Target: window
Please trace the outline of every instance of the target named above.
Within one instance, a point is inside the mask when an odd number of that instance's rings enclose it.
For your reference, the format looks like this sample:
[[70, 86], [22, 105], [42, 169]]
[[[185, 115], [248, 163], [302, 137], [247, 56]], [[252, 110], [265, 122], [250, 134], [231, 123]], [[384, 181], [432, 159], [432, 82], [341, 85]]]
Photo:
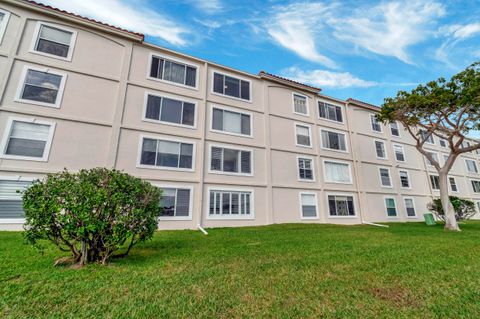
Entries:
[[449, 157], [449, 155], [443, 154], [444, 163], [446, 163], [448, 161]]
[[222, 147], [212, 146], [211, 149], [211, 161], [210, 170], [213, 172], [221, 172], [235, 174], [252, 174], [252, 151], [243, 150], [226, 148]]
[[298, 146], [311, 147], [311, 140], [310, 127], [305, 125], [295, 124], [296, 141], [296, 145]]
[[402, 189], [403, 188], [410, 188], [409, 176], [408, 171], [399, 171], [399, 175]]
[[376, 153], [377, 158], [382, 159], [387, 159], [387, 156], [385, 147], [385, 143], [382, 141], [380, 141], [376, 140], [375, 142], [374, 140]]
[[33, 120], [17, 119], [9, 119], [2, 143], [2, 158], [19, 159], [41, 161], [47, 161], [55, 127], [54, 123]]
[[449, 181], [450, 187], [452, 192], [458, 192], [458, 189], [455, 178], [453, 177], [449, 177]]
[[163, 208], [159, 218], [172, 219], [191, 219], [192, 197], [192, 188], [160, 187], [162, 191], [162, 197], [160, 201], [160, 207]]
[[467, 148], [471, 146], [470, 142], [469, 141], [465, 141], [463, 142], [462, 143], [462, 148]]
[[393, 147], [395, 155], [396, 160], [399, 161], [404, 162], [405, 160], [404, 149], [402, 145], [400, 145], [394, 144]]
[[74, 31], [66, 28], [51, 24], [40, 22], [38, 22], [36, 29], [36, 34], [31, 50], [32, 52], [41, 54], [70, 61], [72, 57], [75, 42], [77, 33]]
[[20, 102], [29, 103], [52, 107], [60, 107], [61, 101], [66, 79], [66, 74], [62, 74], [44, 69], [25, 67], [23, 71], [22, 78], [19, 88], [18, 88], [16, 101]]
[[480, 201], [478, 201], [476, 203], [477, 207], [477, 211], [480, 215]]
[[385, 168], [379, 168], [379, 170], [381, 182], [382, 187], [392, 187], [392, 181], [391, 183], [390, 173], [389, 169]]
[[307, 98], [306, 96], [294, 93], [293, 94], [293, 101], [294, 113], [296, 113], [302, 115], [308, 115], [309, 113], [308, 107]]
[[10, 16], [10, 12], [5, 11], [1, 9], [0, 10], [0, 44], [2, 43], [3, 37], [5, 33], [6, 29]]
[[416, 212], [415, 208], [414, 199], [412, 198], [404, 198], [404, 200], [406, 212], [407, 217], [416, 217]]
[[341, 216], [350, 217], [355, 216], [355, 212], [353, 196], [343, 195], [328, 195], [327, 198], [328, 199], [329, 213], [330, 216]]
[[439, 183], [440, 185], [439, 180], [439, 176], [437, 175], [430, 175], [430, 179], [431, 185], [433, 190], [439, 190], [440, 188]]
[[394, 136], [399, 137], [400, 135], [399, 127], [398, 126], [397, 122], [394, 122], [390, 123], [390, 128], [392, 136]]
[[141, 148], [140, 165], [151, 166], [166, 169], [177, 169], [192, 170], [194, 166], [194, 144], [177, 141], [142, 137], [141, 140]]
[[0, 177], [0, 221], [7, 219], [22, 219], [25, 217], [23, 209], [22, 192], [26, 190], [30, 186], [32, 182], [30, 181], [24, 181], [17, 179], [8, 179]]
[[319, 101], [318, 104], [319, 110], [319, 114], [320, 118], [322, 118], [333, 121], [343, 123], [342, 110], [340, 106], [338, 106]]
[[389, 217], [397, 217], [397, 214], [395, 200], [394, 198], [385, 198], [385, 203], [387, 215]]
[[[429, 153], [435, 162], [436, 161], [438, 164], [439, 162], [438, 154], [433, 152], [429, 152], [427, 151], [428, 155]], [[432, 166], [434, 166], [432, 162], [426, 157], [425, 156], [427, 163], [427, 165]]]
[[441, 147], [446, 148], [447, 148], [447, 143], [446, 139], [442, 138], [440, 138], [439, 141]]
[[427, 131], [423, 130], [419, 130], [419, 134], [420, 134], [423, 140], [425, 140], [425, 143], [434, 144], [434, 139], [433, 134], [429, 134]]
[[253, 218], [253, 209], [252, 205], [253, 201], [253, 191], [238, 191], [216, 190], [209, 190], [209, 218], [216, 218], [220, 219], [224, 218], [245, 219]]
[[475, 160], [465, 159], [466, 167], [468, 172], [473, 173], [478, 173], [478, 169]]
[[480, 155], [480, 149], [476, 149], [476, 151], [475, 151], [477, 155]]
[[314, 193], [300, 193], [301, 217], [305, 219], [307, 219], [318, 218], [317, 209], [317, 201], [316, 194]]
[[377, 118], [375, 114], [371, 114], [370, 117], [372, 130], [376, 132], [382, 132], [382, 129], [380, 123]]
[[325, 182], [339, 183], [352, 184], [350, 165], [347, 163], [328, 161], [324, 160], [324, 166]]
[[300, 157], [296, 160], [298, 160], [298, 165], [299, 179], [302, 180], [310, 181], [314, 181], [313, 160], [309, 158], [300, 158]]
[[197, 86], [197, 67], [182, 62], [166, 58], [153, 55], [152, 54], [150, 67], [149, 78], [161, 80], [194, 88], [198, 87]]
[[250, 81], [243, 80], [233, 77], [214, 72], [213, 75], [213, 92], [216, 93], [248, 101], [250, 101]]
[[229, 110], [217, 107], [213, 107], [212, 112], [212, 130], [216, 131], [223, 132], [240, 135], [251, 136], [251, 125], [252, 118], [251, 114], [242, 113]]
[[471, 182], [474, 193], [480, 193], [480, 180], [471, 180]]
[[346, 152], [347, 151], [346, 144], [346, 138], [344, 133], [340, 133], [324, 130], [322, 128], [321, 132], [322, 148], [326, 148], [328, 149], [342, 151]]
[[167, 123], [183, 125], [193, 127], [195, 126], [195, 114], [196, 104], [176, 99], [160, 96], [149, 94], [146, 96], [145, 119]]

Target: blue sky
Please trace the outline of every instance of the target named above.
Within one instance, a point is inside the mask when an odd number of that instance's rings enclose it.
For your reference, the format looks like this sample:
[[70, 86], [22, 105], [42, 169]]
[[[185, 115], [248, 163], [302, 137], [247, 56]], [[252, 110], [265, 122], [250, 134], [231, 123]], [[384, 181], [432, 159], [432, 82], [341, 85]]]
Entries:
[[442, 76], [447, 78], [474, 62], [480, 60], [480, 0], [422, 1], [283, 1], [172, 0], [158, 1], [149, 0], [40, 0], [45, 3], [122, 27], [146, 34], [146, 40], [155, 44], [255, 74], [262, 70], [322, 88], [324, 94], [343, 99], [350, 97], [374, 104], [380, 105], [385, 97], [394, 96], [398, 90], [410, 90], [416, 85]]

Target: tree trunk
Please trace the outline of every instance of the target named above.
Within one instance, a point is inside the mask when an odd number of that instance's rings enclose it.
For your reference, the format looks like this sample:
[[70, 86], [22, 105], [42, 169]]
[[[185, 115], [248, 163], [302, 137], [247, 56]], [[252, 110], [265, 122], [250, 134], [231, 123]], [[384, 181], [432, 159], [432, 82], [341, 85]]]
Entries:
[[445, 230], [456, 231], [461, 231], [456, 220], [453, 206], [450, 201], [448, 191], [448, 180], [447, 173], [443, 172], [439, 172], [440, 196], [444, 213], [445, 219]]
[[79, 263], [81, 267], [87, 264], [88, 262], [88, 257], [87, 244], [85, 240], [83, 240], [81, 246], [81, 258]]

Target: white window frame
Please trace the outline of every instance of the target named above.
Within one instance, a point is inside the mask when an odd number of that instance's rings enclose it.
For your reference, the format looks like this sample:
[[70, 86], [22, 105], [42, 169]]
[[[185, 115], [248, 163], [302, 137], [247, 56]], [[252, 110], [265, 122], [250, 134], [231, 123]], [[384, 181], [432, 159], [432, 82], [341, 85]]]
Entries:
[[7, 28], [11, 13], [5, 10], [1, 9], [0, 10], [0, 11], [3, 15], [4, 13], [4, 18], [0, 24], [0, 45], [2, 44], [3, 40], [3, 38], [6, 32], [6, 28]]
[[[56, 123], [54, 122], [45, 121], [34, 118], [9, 117], [5, 128], [3, 137], [0, 146], [1, 153], [0, 158], [6, 159], [21, 160], [43, 162], [48, 162], [50, 152], [56, 125]], [[43, 157], [40, 158], [24, 156], [12, 155], [5, 154], [8, 143], [12, 129], [13, 123], [15, 121], [20, 122], [37, 124], [46, 125], [50, 125], [49, 134], [45, 145]]]
[[[461, 192], [459, 190], [459, 189], [457, 181], [455, 177], [453, 176], [447, 176], [448, 187], [450, 190], [450, 192], [457, 193]], [[453, 179], [456, 186], [457, 190], [455, 191], [452, 189], [450, 180], [451, 178]]]
[[[35, 28], [34, 35], [31, 42], [29, 52], [35, 54], [41, 55], [65, 61], [71, 61], [73, 54], [75, 46], [77, 35], [77, 31], [68, 27], [61, 25], [40, 21], [38, 21]], [[72, 34], [69, 45], [69, 48], [67, 57], [63, 57], [52, 54], [39, 51], [36, 51], [36, 46], [39, 38], [40, 32], [42, 26], [45, 26], [61, 30]]]
[[[217, 104], [211, 104], [210, 107], [210, 131], [216, 133], [229, 135], [243, 137], [253, 138], [253, 129], [254, 131], [253, 124], [253, 113], [235, 108], [223, 106], [221, 106]], [[250, 135], [219, 130], [213, 129], [213, 110], [214, 108], [219, 109], [221, 109], [225, 111], [229, 111], [245, 115], [248, 115], [250, 118]]]
[[[168, 125], [178, 127], [192, 129], [197, 129], [198, 102], [195, 100], [186, 98], [171, 94], [158, 93], [151, 91], [145, 91], [144, 96], [144, 100], [142, 114], [142, 121], [151, 123]], [[173, 99], [180, 101], [194, 104], [195, 111], [194, 116], [194, 125], [192, 126], [181, 124], [146, 118], [147, 105], [148, 101], [148, 97], [149, 95], [157, 97]]]
[[[308, 182], [313, 183], [316, 181], [315, 176], [315, 162], [314, 158], [309, 156], [297, 155], [296, 158], [297, 175], [298, 181], [303, 182]], [[311, 180], [307, 179], [302, 179], [300, 176], [299, 168], [300, 170], [299, 163], [299, 159], [306, 159], [311, 161], [312, 178]]]
[[[405, 169], [402, 169], [398, 170], [398, 171], [400, 186], [403, 189], [411, 189], [412, 187], [409, 171]], [[402, 184], [401, 177], [400, 173], [402, 172], [406, 172], [408, 181], [409, 187], [404, 187]]]
[[[309, 112], [310, 107], [309, 102], [309, 97], [303, 94], [296, 92], [292, 92], [292, 103], [293, 113], [302, 116], [309, 117], [310, 115], [310, 110]], [[304, 97], [306, 100], [306, 107], [307, 113], [300, 113], [295, 111], [295, 95], [302, 97]]]
[[[430, 137], [426, 139], [424, 143], [432, 145], [435, 145], [435, 138], [433, 133], [429, 136]], [[419, 130], [419, 132], [424, 131], [427, 135], [428, 133], [428, 131], [424, 130], [420, 129], [422, 130]], [[423, 135], [420, 133], [419, 133], [421, 138], [422, 138], [423, 141]], [[429, 140], [430, 138], [432, 141], [431, 143]]]
[[[294, 122], [294, 131], [295, 145], [299, 147], [309, 148], [313, 148], [312, 131], [312, 129], [310, 125], [304, 123], [298, 122]], [[308, 145], [297, 144], [297, 128], [298, 126], [302, 126], [303, 127], [308, 128], [309, 140], [310, 144]]]
[[480, 180], [478, 179], [470, 179], [470, 184], [472, 188], [472, 192], [475, 194], [480, 194], [480, 192], [475, 192], [473, 185], [473, 183], [471, 182], [475, 181], [480, 183]]
[[[395, 219], [399, 218], [399, 213], [396, 203], [397, 205], [395, 197], [386, 195], [388, 196], [383, 196], [383, 199], [385, 211], [386, 217], [389, 219]], [[389, 216], [388, 213], [387, 199], [393, 199], [395, 207], [396, 215], [394, 216]]]
[[[400, 124], [396, 121], [393, 122], [389, 124], [390, 132], [391, 136], [394, 138], [401, 138], [400, 128]], [[395, 123], [397, 127], [398, 131], [398, 135], [394, 135], [392, 132], [392, 123]]]
[[[437, 176], [435, 177], [439, 178], [439, 175], [437, 174], [428, 173], [428, 182], [432, 190], [432, 191], [437, 192], [441, 191], [440, 190], [439, 188], [437, 189], [433, 188], [432, 182], [431, 181], [431, 177], [429, 176]], [[440, 183], [439, 181], [439, 185], [440, 187]]]
[[[396, 161], [399, 162], [406, 162], [405, 150], [403, 145], [399, 144], [393, 144], [393, 151], [395, 158]], [[404, 159], [403, 160], [399, 160], [397, 157], [396, 148], [400, 148]]]
[[[139, 139], [137, 155], [137, 160], [136, 167], [144, 169], [151, 169], [164, 170], [175, 171], [194, 172], [196, 165], [196, 142], [188, 139], [180, 138], [173, 138], [163, 135], [140, 134]], [[149, 165], [141, 164], [141, 158], [143, 142], [144, 138], [166, 141], [171, 142], [192, 144], [192, 168], [167, 167], [158, 166], [154, 165]]]
[[[316, 192], [302, 191], [300, 192], [299, 193], [299, 204], [300, 218], [303, 220], [314, 220], [319, 219], [318, 206], [318, 201], [317, 194]], [[303, 214], [303, 210], [302, 195], [313, 195], [315, 199], [315, 208], [316, 216], [314, 217], [304, 217]]]
[[[206, 217], [207, 220], [255, 220], [255, 192], [254, 188], [232, 187], [222, 188], [224, 187], [212, 187], [207, 187], [207, 195], [206, 206], [205, 211], [207, 212]], [[250, 212], [249, 216], [240, 216], [240, 214], [236, 216], [226, 215], [215, 216], [210, 214], [210, 191], [231, 192], [250, 192]]]
[[[253, 89], [252, 80], [246, 78], [229, 72], [221, 71], [217, 69], [212, 69], [210, 72], [211, 81], [210, 82], [210, 94], [222, 97], [245, 102], [249, 103], [253, 103]], [[249, 100], [239, 98], [232, 96], [227, 95], [214, 92], [214, 73], [216, 73], [222, 75], [227, 76], [240, 80], [244, 81], [249, 83]]]
[[[385, 141], [383, 140], [375, 139], [373, 140], [374, 150], [375, 154], [377, 159], [384, 160], [388, 160], [388, 155]], [[376, 146], [376, 142], [379, 142], [383, 144], [383, 148], [385, 157], [379, 157], [377, 153]]]
[[[10, 176], [0, 175], [0, 180], [16, 181], [21, 182], [32, 182], [39, 178], [30, 177], [26, 177], [15, 175], [17, 176]], [[26, 220], [25, 218], [3, 218], [5, 219], [0, 218], [0, 224], [23, 224], [27, 221]]]
[[[189, 215], [187, 216], [180, 216], [182, 217], [174, 216], [169, 217], [167, 216], [160, 216], [159, 215], [158, 220], [162, 221], [179, 220], [187, 221], [185, 220], [192, 220], [193, 203], [194, 193], [194, 186], [190, 185], [184, 185], [164, 184], [152, 183], [152, 185], [156, 187], [161, 189], [165, 188], [176, 189], [186, 189], [190, 190], [189, 209]], [[176, 203], [175, 201], [175, 205], [176, 207]]]
[[[25, 65], [20, 76], [20, 80], [17, 88], [14, 100], [16, 102], [28, 104], [38, 105], [40, 106], [56, 108], [60, 108], [62, 101], [66, 83], [67, 78], [67, 74], [53, 70], [49, 68], [42, 68]], [[42, 102], [31, 100], [23, 99], [22, 95], [24, 88], [27, 74], [28, 70], [36, 71], [56, 75], [62, 77], [59, 87], [55, 103], [50, 103]]]
[[[324, 128], [320, 127], [319, 131], [319, 135], [321, 148], [322, 149], [335, 152], [345, 153], [349, 153], [349, 143], [348, 136], [346, 132], [334, 129], [328, 128]], [[323, 131], [336, 133], [344, 136], [345, 146], [345, 150], [341, 150], [333, 149], [326, 147], [323, 144], [322, 133]]]
[[[196, 64], [190, 62], [186, 60], [169, 55], [161, 53], [149, 52], [149, 58], [148, 65], [146, 73], [146, 79], [156, 81], [167, 84], [198, 91], [199, 89], [199, 80], [200, 66]], [[150, 76], [151, 70], [152, 61], [153, 57], [179, 63], [196, 69], [195, 87], [162, 79], [156, 78]]]
[[377, 131], [373, 129], [373, 122], [374, 120], [377, 121], [376, 116], [376, 114], [370, 114], [370, 130], [375, 133], [378, 134], [379, 134], [383, 133], [383, 129], [381, 124], [382, 123], [378, 122], [380, 129], [380, 131]]
[[[428, 153], [436, 154], [437, 161], [440, 166], [440, 161], [439, 152], [436, 152], [427, 150]], [[434, 165], [431, 165], [429, 162], [429, 161], [427, 157], [423, 155], [424, 159], [425, 157], [425, 162], [428, 168], [429, 167], [434, 167]]]
[[[338, 124], [345, 124], [344, 118], [345, 116], [343, 105], [339, 105], [328, 102], [318, 99], [317, 98], [316, 105], [317, 105], [318, 119], [321, 120], [327, 121]], [[318, 103], [320, 103], [319, 102], [332, 105], [340, 108], [340, 109], [342, 116], [342, 121], [336, 121], [326, 118], [321, 117], [320, 115], [320, 111]]]
[[[378, 167], [379, 177], [380, 182], [380, 186], [383, 188], [393, 188], [393, 184], [391, 172], [389, 167]], [[385, 169], [387, 170], [389, 175], [389, 179], [390, 185], [388, 186], [383, 185], [381, 173], [381, 169]]]
[[[418, 219], [417, 211], [414, 197], [403, 197], [403, 201], [405, 212], [405, 214], [407, 219]], [[412, 201], [412, 204], [414, 209], [415, 215], [413, 216], [409, 216], [407, 212], [407, 209], [406, 200], [408, 200], [408, 199]]]
[[[346, 161], [343, 161], [335, 159], [322, 159], [323, 168], [324, 178], [325, 183], [331, 183], [340, 184], [349, 185], [353, 184], [352, 174], [351, 163]], [[348, 166], [349, 171], [349, 175], [350, 179], [349, 182], [342, 182], [327, 180], [326, 173], [326, 167], [325, 163], [327, 162], [343, 164], [349, 165]]]
[[[254, 176], [254, 171], [255, 155], [254, 148], [250, 148], [234, 146], [230, 144], [216, 143], [212, 143], [208, 145], [208, 173], [213, 174], [225, 175], [236, 176], [246, 176], [250, 177]], [[226, 172], [213, 170], [211, 169], [212, 151], [212, 147], [242, 151], [246, 151], [250, 152], [251, 156], [250, 155], [251, 161], [251, 173], [244, 173], [240, 172], [240, 169], [238, 173], [232, 172]], [[238, 165], [241, 167], [241, 159], [239, 159]]]
[[[479, 166], [476, 160], [467, 158], [464, 158], [465, 166], [467, 174], [479, 174]], [[467, 162], [470, 161], [474, 163], [476, 169], [476, 173], [475, 171], [469, 171]]]
[[[327, 217], [333, 219], [347, 219], [358, 218], [358, 210], [359, 208], [357, 203], [357, 199], [354, 193], [336, 192], [325, 192], [325, 201], [326, 207]], [[328, 198], [330, 196], [351, 196], [353, 200], [354, 208], [354, 213], [356, 214], [349, 216], [337, 216], [339, 215], [334, 216], [330, 215], [329, 205]]]

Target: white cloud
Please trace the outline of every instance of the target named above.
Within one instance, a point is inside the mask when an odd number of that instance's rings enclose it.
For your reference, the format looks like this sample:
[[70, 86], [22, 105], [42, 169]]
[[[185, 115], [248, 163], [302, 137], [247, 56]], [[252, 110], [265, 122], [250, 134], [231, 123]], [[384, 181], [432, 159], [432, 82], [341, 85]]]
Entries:
[[61, 0], [42, 0], [43, 3], [81, 15], [91, 18], [129, 30], [146, 34], [150, 36], [160, 38], [174, 45], [181, 46], [186, 45], [187, 42], [185, 38], [189, 31], [165, 15], [156, 12], [148, 8], [144, 8], [127, 4], [126, 1], [118, 0], [71, 0], [67, 1]]
[[[468, 39], [480, 35], [480, 23], [471, 23], [466, 25], [455, 24], [441, 27], [439, 30], [437, 35], [444, 37], [445, 39], [441, 45], [435, 50], [435, 58], [439, 61], [443, 62], [445, 65], [453, 70], [461, 69], [464, 64], [471, 60], [471, 58], [476, 58], [480, 56], [480, 50], [472, 50], [467, 44], [467, 47], [462, 47], [462, 43]], [[450, 56], [455, 51], [456, 59], [451, 59]], [[460, 56], [467, 57], [464, 59], [459, 59]]]
[[469, 23], [471, 24], [461, 25], [457, 24], [453, 25], [451, 25], [445, 28], [441, 28], [440, 32], [446, 33], [445, 34], [445, 35], [453, 37], [455, 39], [463, 40], [474, 36], [478, 34], [480, 34], [480, 23]]
[[347, 72], [334, 72], [326, 70], [320, 70], [320, 69], [304, 71], [296, 67], [290, 67], [281, 72], [282, 76], [298, 82], [311, 84], [320, 87], [344, 88], [355, 87], [369, 87], [376, 86], [378, 82], [369, 81], [358, 78]]
[[190, 3], [199, 9], [209, 14], [217, 13], [223, 9], [223, 5], [221, 1], [219, 0], [188, 0], [186, 1]]

